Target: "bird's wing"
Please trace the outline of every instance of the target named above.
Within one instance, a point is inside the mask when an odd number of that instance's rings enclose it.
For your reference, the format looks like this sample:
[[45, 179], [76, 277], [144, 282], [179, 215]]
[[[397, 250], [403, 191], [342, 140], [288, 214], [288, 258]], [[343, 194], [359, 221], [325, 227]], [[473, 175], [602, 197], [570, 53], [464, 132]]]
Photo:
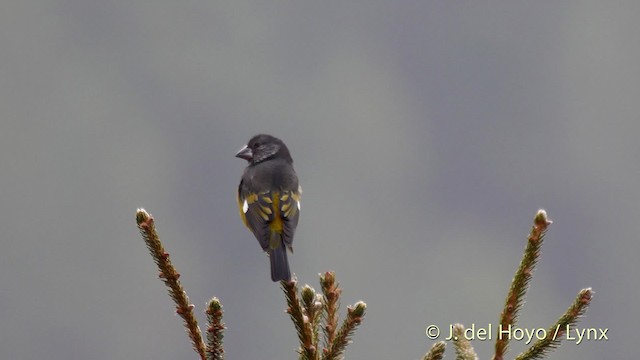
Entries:
[[301, 189], [299, 188], [295, 191], [288, 190], [280, 192], [280, 199], [279, 206], [283, 220], [283, 240], [286, 246], [293, 252], [292, 244], [295, 231], [298, 223], [300, 211]]
[[[270, 248], [274, 248], [280, 245], [280, 237], [290, 250], [298, 221], [300, 205], [300, 192], [288, 190], [268, 191], [262, 191], [258, 193], [254, 193], [250, 191], [241, 182], [238, 193], [238, 204], [241, 217], [246, 225], [253, 233], [265, 251]], [[273, 236], [277, 234], [282, 236]]]

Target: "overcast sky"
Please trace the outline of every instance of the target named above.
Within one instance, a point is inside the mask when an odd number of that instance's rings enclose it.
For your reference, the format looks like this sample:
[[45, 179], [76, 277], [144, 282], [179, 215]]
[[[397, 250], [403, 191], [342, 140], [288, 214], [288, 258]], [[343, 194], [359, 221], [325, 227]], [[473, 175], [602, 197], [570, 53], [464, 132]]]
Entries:
[[[301, 217], [290, 262], [300, 282], [318, 287], [318, 273], [334, 269], [343, 290], [342, 307], [362, 299], [369, 305], [365, 320], [346, 352], [346, 359], [418, 359], [432, 344], [424, 332], [430, 323], [445, 328], [456, 322], [482, 327], [496, 323], [536, 211], [544, 207], [553, 221], [518, 326], [547, 329], [569, 306], [580, 289], [593, 286], [595, 298], [580, 327], [608, 329], [609, 340], [562, 344], [551, 359], [631, 358], [637, 351], [639, 246], [640, 162], [640, 3], [632, 1], [465, 1], [122, 1], [2, 1], [0, 15], [0, 359], [196, 359], [135, 224], [135, 208], [144, 207], [155, 216], [159, 232], [204, 325], [204, 305], [213, 295], [222, 299], [227, 327], [225, 346], [228, 359], [295, 359], [298, 342], [280, 288], [269, 280], [268, 261], [238, 216], [234, 195], [245, 163], [232, 155], [254, 134], [265, 132], [282, 138], [290, 148], [304, 192]], [[473, 341], [481, 359], [492, 357], [493, 341]], [[519, 341], [511, 343], [511, 358], [528, 346]], [[450, 343], [446, 357], [455, 357]]]

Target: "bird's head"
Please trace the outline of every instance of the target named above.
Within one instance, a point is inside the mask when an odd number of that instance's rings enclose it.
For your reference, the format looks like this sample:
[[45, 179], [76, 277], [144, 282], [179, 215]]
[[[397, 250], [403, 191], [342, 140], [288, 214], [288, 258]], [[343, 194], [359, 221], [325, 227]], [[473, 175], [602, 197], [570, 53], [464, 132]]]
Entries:
[[251, 164], [257, 164], [264, 161], [275, 158], [279, 158], [284, 159], [291, 163], [293, 162], [289, 152], [285, 144], [279, 139], [270, 135], [261, 134], [252, 137], [246, 145], [237, 152], [235, 156], [246, 160]]

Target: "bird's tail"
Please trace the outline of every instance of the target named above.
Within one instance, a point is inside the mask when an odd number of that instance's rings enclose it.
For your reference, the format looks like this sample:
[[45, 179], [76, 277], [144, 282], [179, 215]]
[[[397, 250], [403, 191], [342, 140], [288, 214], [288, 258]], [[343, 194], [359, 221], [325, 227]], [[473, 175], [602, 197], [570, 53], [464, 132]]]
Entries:
[[271, 275], [272, 281], [276, 282], [282, 280], [286, 281], [290, 281], [291, 277], [288, 261], [286, 247], [284, 243], [281, 243], [280, 245], [271, 250], [269, 255], [271, 268]]

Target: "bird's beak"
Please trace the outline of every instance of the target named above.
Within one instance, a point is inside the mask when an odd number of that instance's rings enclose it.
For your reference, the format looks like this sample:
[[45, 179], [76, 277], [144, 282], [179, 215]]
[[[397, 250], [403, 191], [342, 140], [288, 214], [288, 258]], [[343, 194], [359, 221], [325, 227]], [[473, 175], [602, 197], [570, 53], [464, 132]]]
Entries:
[[246, 145], [236, 153], [235, 156], [236, 157], [244, 159], [248, 161], [251, 161], [253, 157], [253, 155], [252, 150]]

